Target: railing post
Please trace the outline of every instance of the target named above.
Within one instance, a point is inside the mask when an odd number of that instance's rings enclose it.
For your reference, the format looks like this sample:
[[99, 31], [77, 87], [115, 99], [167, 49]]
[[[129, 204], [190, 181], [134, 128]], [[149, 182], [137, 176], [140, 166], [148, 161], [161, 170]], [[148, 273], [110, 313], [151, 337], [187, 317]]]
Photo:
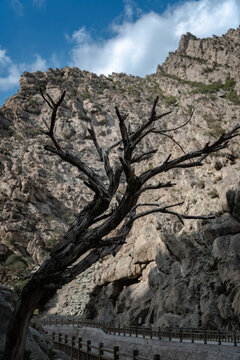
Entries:
[[76, 337], [72, 336], [71, 343], [71, 360], [75, 359], [73, 357], [74, 348], [75, 344], [75, 338]]
[[136, 332], [136, 337], [138, 337], [138, 328], [136, 326], [135, 330]]
[[103, 355], [104, 355], [103, 349], [104, 345], [103, 343], [99, 343], [99, 347], [98, 352], [99, 360], [101, 360]]
[[126, 336], [126, 333], [125, 326], [124, 324], [123, 331], [123, 336]]
[[135, 350], [133, 350], [133, 355], [132, 359], [135, 360], [137, 360], [139, 352], [137, 349]]
[[153, 337], [153, 331], [151, 327], [150, 332], [150, 339], [154, 338]]
[[160, 341], [161, 339], [162, 336], [161, 335], [161, 327], [158, 327], [158, 337]]
[[87, 343], [87, 359], [89, 359], [91, 350], [91, 340], [88, 340]]
[[169, 341], [173, 340], [172, 339], [171, 334], [172, 336], [171, 332], [171, 328], [169, 326]]
[[234, 346], [237, 346], [237, 340], [236, 333], [236, 329], [234, 329], [233, 334], [233, 338]]
[[119, 332], [118, 330], [120, 336], [121, 332], [120, 323], [118, 326], [118, 327]]
[[204, 329], [204, 344], [207, 344], [207, 338], [206, 329]]
[[131, 335], [131, 327], [129, 327], [129, 335], [131, 338], [132, 333]]
[[54, 344], [55, 338], [55, 332], [52, 332], [52, 341]]
[[82, 344], [82, 338], [78, 338], [78, 360], [82, 359], [81, 358]]
[[116, 360], [119, 360], [119, 347], [118, 346], [114, 346], [114, 353], [113, 351], [114, 358], [112, 359]]
[[183, 336], [182, 332], [182, 328], [179, 328], [179, 334], [180, 342], [182, 342], [183, 338], [183, 337], [182, 334]]
[[154, 355], [153, 360], [160, 360], [160, 356], [161, 355], [158, 354]]
[[67, 349], [66, 351], [66, 348], [68, 344], [68, 335], [64, 335], [64, 351], [66, 354]]
[[191, 331], [191, 342], [194, 343], [194, 332], [192, 328]]
[[64, 345], [64, 350], [62, 351], [66, 352], [67, 339], [67, 335], [64, 335], [64, 342], [63, 347]]
[[218, 330], [218, 345], [221, 345], [221, 332], [222, 331]]
[[60, 350], [61, 338], [61, 333], [59, 333], [58, 336], [58, 350]]

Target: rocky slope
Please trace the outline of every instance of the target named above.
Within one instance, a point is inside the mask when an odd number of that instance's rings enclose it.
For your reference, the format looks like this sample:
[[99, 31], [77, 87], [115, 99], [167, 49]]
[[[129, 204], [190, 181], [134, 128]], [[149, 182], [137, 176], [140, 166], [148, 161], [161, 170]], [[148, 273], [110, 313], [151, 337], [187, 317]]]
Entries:
[[[20, 289], [28, 275], [45, 257], [73, 220], [77, 212], [93, 196], [83, 184], [78, 172], [45, 151], [42, 146], [49, 142], [40, 130], [44, 128], [43, 119], [47, 120], [50, 112], [39, 93], [39, 86], [46, 90], [56, 99], [63, 89], [68, 91], [63, 106], [58, 114], [57, 135], [70, 150], [77, 153], [98, 171], [102, 170], [87, 131], [86, 113], [93, 115], [99, 141], [107, 146], [119, 138], [119, 131], [113, 105], [118, 105], [121, 111], [129, 113], [129, 120], [134, 128], [148, 116], [154, 98], [157, 94], [160, 99], [157, 111], [162, 112], [172, 108], [172, 114], [161, 123], [162, 128], [171, 128], [183, 124], [195, 110], [188, 126], [174, 132], [174, 139], [181, 144], [184, 151], [189, 151], [217, 138], [225, 131], [232, 128], [239, 121], [240, 87], [239, 75], [240, 27], [222, 36], [208, 39], [198, 39], [191, 34], [183, 35], [178, 50], [170, 54], [165, 63], [158, 67], [157, 72], [144, 78], [122, 74], [116, 74], [106, 77], [67, 67], [44, 72], [25, 73], [21, 76], [19, 93], [8, 99], [0, 111], [1, 155], [0, 170], [1, 179], [0, 188], [0, 238], [1, 280]], [[220, 326], [229, 327], [239, 323], [240, 273], [240, 199], [239, 154], [238, 140], [234, 139], [228, 148], [208, 158], [203, 168], [184, 170], [176, 169], [167, 177], [178, 183], [171, 191], [145, 193], [142, 202], [158, 202], [166, 204], [184, 201], [181, 211], [191, 214], [214, 213], [217, 219], [210, 221], [186, 221], [185, 227], [175, 219], [158, 215], [138, 220], [122, 249], [115, 258], [110, 257], [89, 271], [84, 282], [84, 275], [60, 291], [50, 305], [55, 307], [50, 311], [67, 314], [81, 314], [94, 286], [93, 277], [96, 285], [84, 314], [105, 321], [116, 321], [122, 324], [152, 323], [161, 325], [202, 326], [213, 328]], [[171, 140], [151, 134], [143, 144], [144, 149], [159, 149], [154, 157], [137, 167], [135, 171], [140, 172], [161, 163], [170, 152], [173, 157], [181, 154], [182, 150]], [[168, 179], [163, 175], [161, 181]]]

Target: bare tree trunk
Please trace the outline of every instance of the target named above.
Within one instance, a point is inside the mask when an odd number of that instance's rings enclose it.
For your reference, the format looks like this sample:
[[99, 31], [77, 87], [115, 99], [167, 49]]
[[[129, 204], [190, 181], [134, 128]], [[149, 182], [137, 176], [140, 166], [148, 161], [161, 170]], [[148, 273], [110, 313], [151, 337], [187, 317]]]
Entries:
[[39, 300], [41, 297], [41, 292], [44, 291], [40, 289], [36, 289], [30, 293], [29, 293], [27, 297], [21, 297], [18, 302], [9, 324], [6, 339], [5, 353], [4, 354], [3, 360], [23, 360], [24, 356], [27, 333], [28, 333], [29, 325], [34, 309], [38, 306]]
[[[155, 99], [149, 119], [134, 132], [130, 131], [125, 123], [128, 115], [122, 115], [116, 107], [116, 113], [118, 117], [121, 134], [121, 140], [107, 149], [99, 145], [91, 119], [89, 119], [91, 127], [89, 131], [106, 173], [105, 182], [93, 169], [83, 162], [80, 157], [61, 147], [56, 137], [54, 130], [57, 110], [64, 99], [65, 91], [56, 104], [49, 94], [45, 95], [41, 92], [43, 98], [48, 104], [52, 110], [51, 122], [45, 133], [52, 140], [54, 147], [46, 145], [45, 149], [58, 156], [64, 161], [76, 167], [83, 176], [84, 184], [95, 193], [94, 198], [80, 213], [65, 235], [53, 250], [49, 257], [32, 276], [24, 288], [20, 299], [10, 321], [6, 338], [6, 344], [3, 360], [24, 360], [24, 355], [26, 338], [29, 325], [34, 309], [45, 304], [58, 289], [84, 271], [97, 261], [109, 254], [115, 255], [125, 241], [127, 235], [132, 227], [134, 221], [142, 217], [156, 212], [174, 215], [183, 223], [183, 219], [210, 219], [214, 216], [196, 216], [181, 214], [171, 209], [183, 203], [167, 205], [138, 203], [139, 196], [146, 191], [172, 187], [176, 185], [169, 181], [162, 183], [152, 184], [147, 182], [156, 176], [176, 168], [188, 168], [201, 166], [204, 159], [210, 154], [225, 148], [229, 140], [239, 135], [240, 125], [236, 126], [230, 131], [222, 136], [212, 144], [208, 143], [202, 148], [192, 152], [185, 153], [180, 145], [170, 136], [165, 133], [169, 131], [179, 130], [189, 122], [191, 118], [184, 124], [173, 129], [163, 130], [156, 128], [153, 124], [169, 113], [157, 115], [156, 110], [158, 98]], [[139, 175], [135, 175], [134, 164], [145, 160], [155, 155], [156, 149], [143, 153], [135, 147], [150, 133], [157, 133], [167, 137], [174, 141], [185, 154], [172, 160], [170, 155], [158, 166], [146, 171]], [[108, 153], [119, 144], [123, 145], [123, 156], [119, 158], [119, 164], [113, 168]], [[118, 192], [121, 174], [125, 175], [125, 189], [123, 197]], [[143, 206], [151, 209], [137, 213], [136, 209]], [[111, 202], [115, 196], [118, 203], [111, 207]], [[111, 236], [111, 232], [118, 227], [117, 235]]]

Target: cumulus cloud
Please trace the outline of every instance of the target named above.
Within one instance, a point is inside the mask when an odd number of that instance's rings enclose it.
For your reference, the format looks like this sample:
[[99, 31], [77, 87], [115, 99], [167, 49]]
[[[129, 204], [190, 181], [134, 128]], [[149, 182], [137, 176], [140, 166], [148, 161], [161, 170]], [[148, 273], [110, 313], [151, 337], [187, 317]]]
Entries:
[[182, 2], [174, 7], [170, 7], [162, 14], [158, 14], [154, 12], [150, 12], [146, 14], [141, 14], [136, 21], [131, 21], [134, 9], [130, 2], [127, 2], [125, 7], [126, 17], [124, 21], [120, 24], [115, 23], [112, 27], [113, 32], [113, 36], [107, 40], [93, 40], [84, 27], [74, 32], [68, 39], [74, 43], [70, 53], [71, 58], [69, 65], [74, 66], [97, 73], [109, 74], [113, 72], [123, 72], [143, 76], [149, 73], [155, 72], [158, 64], [163, 62], [168, 54], [168, 52], [176, 49], [181, 35], [187, 32], [190, 32], [199, 37], [206, 37], [214, 35], [221, 35], [226, 32], [229, 28], [236, 28], [240, 22], [240, 4], [238, 0], [201, 0], [197, 1], [188, 1]]
[[47, 67], [46, 60], [42, 59], [39, 55], [35, 55], [35, 60], [31, 63], [25, 64], [27, 63], [14, 63], [10, 57], [6, 54], [6, 50], [0, 48], [0, 91], [5, 91], [13, 89], [18, 85], [19, 79], [21, 74], [25, 71], [33, 72], [39, 70], [45, 71]]

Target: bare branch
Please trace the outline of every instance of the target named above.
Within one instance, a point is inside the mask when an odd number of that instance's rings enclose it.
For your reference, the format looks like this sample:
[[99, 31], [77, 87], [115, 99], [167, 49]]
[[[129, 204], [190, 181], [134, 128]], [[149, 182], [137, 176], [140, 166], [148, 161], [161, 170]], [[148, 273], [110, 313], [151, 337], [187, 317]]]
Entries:
[[61, 159], [76, 167], [88, 177], [88, 180], [91, 186], [86, 182], [86, 185], [91, 188], [91, 189], [96, 188], [100, 194], [104, 196], [108, 196], [108, 193], [102, 181], [99, 176], [95, 173], [93, 169], [91, 168], [86, 164], [78, 157], [68, 151], [64, 151], [61, 149], [56, 149], [50, 146], [47, 145], [43, 147], [49, 151], [53, 153], [58, 155]]
[[134, 156], [131, 162], [131, 163], [135, 163], [140, 162], [144, 160], [148, 159], [154, 155], [157, 151], [155, 148], [154, 150], [152, 150], [143, 154], [142, 154], [138, 156]]
[[108, 218], [114, 213], [115, 209], [112, 210], [112, 211], [104, 215], [97, 218], [92, 221], [92, 224], [94, 224], [101, 221], [106, 219]]
[[[129, 219], [128, 221], [133, 222], [134, 222], [138, 219], [154, 213], [161, 213], [173, 215], [177, 217], [182, 224], [184, 224], [183, 219], [213, 219], [216, 217], [215, 216], [211, 214], [209, 215], [199, 215], [193, 216], [195, 215], [190, 215], [182, 214], [168, 209], [184, 204], [182, 203], [184, 202], [180, 202], [175, 204], [174, 204], [163, 207], [157, 207], [156, 209], [152, 209], [138, 214]], [[156, 204], [140, 204], [141, 207], [142, 206], [159, 206]], [[138, 207], [139, 205], [138, 206], [135, 207]]]
[[88, 127], [88, 131], [92, 139], [98, 153], [101, 161], [104, 163], [105, 171], [109, 179], [110, 183], [114, 181], [113, 176], [113, 171], [110, 165], [110, 163], [108, 155], [104, 149], [104, 147], [99, 145], [95, 131], [93, 124], [93, 122], [91, 118], [88, 118], [91, 128], [89, 129]]
[[102, 157], [104, 164], [105, 171], [108, 177], [110, 182], [110, 187], [111, 185], [112, 183], [113, 185], [114, 180], [114, 176], [112, 167], [111, 167], [108, 154], [105, 151], [103, 146], [101, 149]]
[[156, 106], [158, 102], [158, 96], [154, 101], [153, 108], [152, 106], [151, 114], [149, 120], [133, 133], [130, 137], [131, 142], [133, 142], [137, 140], [140, 137], [144, 130], [148, 128], [153, 122], [158, 120], [167, 115], [171, 113], [173, 111], [169, 111], [160, 115], [156, 116]]
[[119, 235], [101, 240], [98, 241], [97, 246], [98, 247], [100, 247], [112, 245], [118, 245], [126, 243], [126, 236], [128, 235], [129, 231], [126, 231], [126, 232]]
[[146, 130], [144, 133], [140, 134], [138, 138], [134, 141], [131, 142], [131, 150], [135, 149], [135, 148], [139, 142], [141, 142], [143, 138], [149, 134], [150, 133], [154, 131], [154, 128], [149, 128], [151, 129]]
[[42, 90], [42, 88], [40, 88], [40, 93], [43, 99], [49, 106], [53, 111], [54, 109], [54, 107], [48, 100], [45, 96]]
[[181, 150], [185, 155], [186, 153], [183, 148], [180, 144], [180, 143], [176, 141], [173, 137], [174, 136], [169, 135], [164, 132], [160, 131], [156, 131], [154, 130], [151, 132], [156, 133], [157, 133], [167, 137], [173, 141]]
[[[189, 167], [200, 166], [201, 162], [210, 154], [218, 151], [227, 147], [228, 145], [228, 141], [236, 136], [240, 135], [237, 131], [240, 129], [240, 125], [236, 125], [232, 130], [225, 134], [221, 135], [222, 136], [211, 145], [210, 146], [208, 142], [202, 149], [191, 152], [188, 153], [171, 161], [168, 161], [170, 157], [161, 165], [144, 173], [140, 176], [140, 180], [142, 184], [149, 180], [151, 178], [155, 176], [160, 173], [165, 172], [177, 167]], [[198, 161], [196, 162], [184, 164], [187, 160], [193, 159], [199, 157]]]
[[[177, 127], [164, 130], [159, 130], [159, 133], [164, 132], [164, 133], [177, 130], [186, 126], [191, 120], [193, 116], [195, 110], [194, 108], [189, 118], [186, 122], [181, 125]], [[155, 132], [158, 133], [158, 130]]]
[[151, 184], [142, 188], [138, 193], [139, 194], [140, 194], [146, 191], [150, 190], [154, 190], [164, 188], [168, 188], [173, 187], [177, 184], [175, 183], [173, 183], [170, 181], [166, 183], [160, 183], [160, 182], [156, 185], [151, 185]]
[[50, 129], [50, 128], [47, 122], [43, 117], [42, 120], [43, 121], [45, 125], [48, 130], [48, 132], [43, 131], [43, 133], [48, 134]]
[[134, 176], [135, 175], [134, 170], [131, 166], [124, 158], [120, 157], [120, 159], [124, 173], [125, 173], [127, 182], [129, 183], [133, 180]]
[[56, 104], [55, 103], [52, 99], [50, 95], [48, 93], [46, 94], [48, 98], [48, 100], [44, 95], [42, 89], [40, 89], [40, 92], [42, 97], [52, 110], [52, 112], [50, 126], [48, 126], [44, 119], [44, 122], [47, 127], [49, 131], [44, 133], [50, 137], [54, 144], [56, 148], [56, 149], [61, 150], [61, 148], [55, 136], [54, 131], [55, 124], [57, 111], [59, 107], [64, 99], [66, 92], [66, 91], [63, 92]]
[[122, 166], [117, 166], [117, 167], [114, 173], [113, 172], [113, 177], [111, 182], [110, 183], [109, 188], [108, 190], [110, 195], [113, 196], [116, 192], [119, 186], [121, 176], [122, 172]]
[[122, 143], [122, 139], [120, 140], [107, 148], [106, 151], [107, 154], [109, 154], [112, 149], [116, 147]]
[[118, 117], [119, 121], [119, 125], [121, 133], [121, 135], [124, 147], [124, 153], [125, 157], [128, 149], [129, 143], [129, 141], [128, 132], [126, 126], [124, 122], [128, 116], [128, 114], [122, 115], [121, 115], [119, 110], [118, 107], [115, 107], [116, 113]]
[[98, 153], [101, 161], [103, 161], [103, 159], [102, 152], [97, 139], [95, 131], [92, 120], [93, 119], [89, 118], [88, 117], [91, 128], [88, 128], [88, 131], [92, 139]]

